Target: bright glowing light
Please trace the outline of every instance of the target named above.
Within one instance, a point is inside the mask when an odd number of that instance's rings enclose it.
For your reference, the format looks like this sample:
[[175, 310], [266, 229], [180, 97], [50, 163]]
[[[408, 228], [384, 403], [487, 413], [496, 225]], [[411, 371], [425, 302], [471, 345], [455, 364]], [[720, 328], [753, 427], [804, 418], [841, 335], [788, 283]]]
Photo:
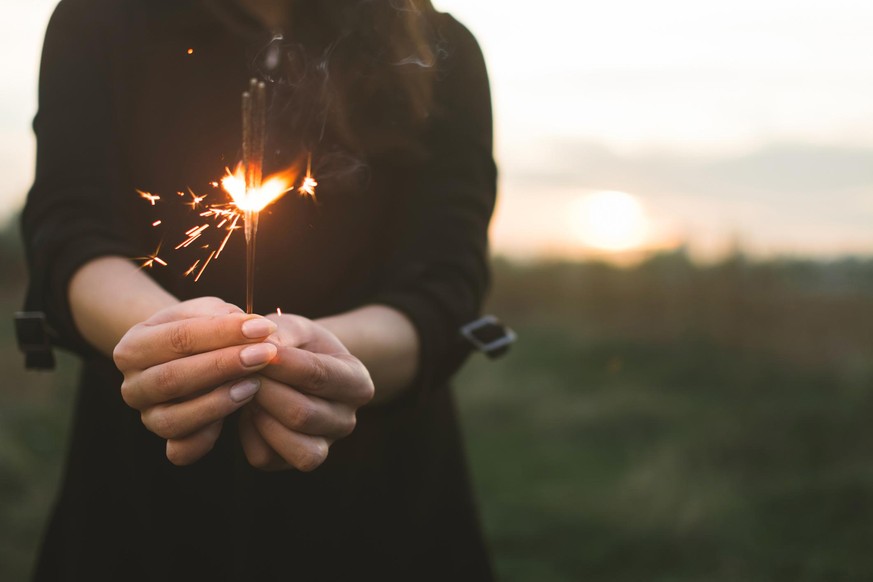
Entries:
[[642, 205], [637, 198], [627, 193], [615, 191], [604, 191], [581, 196], [572, 202], [569, 216], [574, 236], [585, 245], [599, 250], [615, 252], [635, 249], [641, 246], [646, 240], [649, 228], [649, 222]]
[[297, 175], [295, 171], [291, 171], [271, 176], [264, 181], [260, 188], [252, 189], [247, 189], [244, 170], [240, 164], [232, 175], [230, 171], [221, 181], [222, 187], [231, 197], [235, 206], [241, 211], [259, 212], [282, 196], [292, 188]]
[[315, 189], [318, 185], [318, 182], [313, 178], [307, 175], [304, 179], [303, 183], [299, 189], [299, 192], [304, 195], [307, 195], [313, 197], [315, 196]]

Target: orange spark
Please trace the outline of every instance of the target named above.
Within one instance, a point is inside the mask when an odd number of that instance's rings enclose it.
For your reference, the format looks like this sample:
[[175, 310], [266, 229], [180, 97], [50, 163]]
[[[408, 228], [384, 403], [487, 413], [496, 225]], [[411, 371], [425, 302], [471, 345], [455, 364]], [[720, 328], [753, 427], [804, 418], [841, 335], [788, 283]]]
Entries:
[[216, 254], [216, 253], [217, 252], [213, 251], [206, 260], [195, 279], [195, 282], [199, 281], [199, 280], [209, 263]]
[[155, 227], [161, 224], [162, 222], [161, 220], [157, 220], [151, 224], [153, 225], [151, 226]]
[[152, 268], [154, 265], [156, 263], [162, 266], [167, 266], [168, 264], [162, 259], [158, 255], [160, 251], [161, 245], [160, 243], [156, 250], [151, 254], [146, 256], [140, 257], [135, 258], [134, 260], [139, 260], [144, 261], [139, 268]]
[[203, 231], [209, 227], [209, 224], [203, 224], [203, 225], [189, 229], [185, 234], [188, 235], [188, 238], [177, 246], [174, 248], [177, 250], [184, 247], [187, 247], [202, 235]]
[[[240, 214], [236, 214], [233, 219], [232, 224], [227, 228], [228, 233], [223, 240], [215, 256], [219, 256], [224, 249], [226, 245], [228, 240], [233, 232], [238, 229], [237, 223], [240, 218]], [[223, 223], [226, 221], [222, 221], [222, 225]]]
[[192, 209], [196, 209], [203, 201], [206, 197], [206, 195], [197, 196], [189, 187], [189, 192], [192, 197], [192, 201], [187, 203]]
[[200, 262], [200, 258], [194, 262], [194, 263], [189, 269], [185, 271], [184, 276], [189, 276], [196, 268]]
[[152, 206], [155, 206], [157, 201], [160, 200], [160, 196], [156, 195], [137, 189], [137, 191], [142, 198], [148, 200]]
[[188, 55], [192, 55], [194, 53], [194, 49], [193, 48], [189, 48], [187, 51], [187, 52]]

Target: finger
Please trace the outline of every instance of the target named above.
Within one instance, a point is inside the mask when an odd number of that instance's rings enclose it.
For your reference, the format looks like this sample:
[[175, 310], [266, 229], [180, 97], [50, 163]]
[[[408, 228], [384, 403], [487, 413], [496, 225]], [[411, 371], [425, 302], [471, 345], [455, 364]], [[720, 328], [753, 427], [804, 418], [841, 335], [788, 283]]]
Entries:
[[255, 376], [226, 384], [199, 397], [175, 403], [161, 404], [145, 409], [141, 415], [143, 424], [152, 432], [165, 439], [177, 439], [185, 437], [224, 418], [251, 400], [260, 388], [261, 382]]
[[278, 421], [262, 409], [257, 408], [252, 410], [252, 419], [255, 427], [267, 444], [283, 459], [292, 466], [300, 471], [309, 472], [320, 466], [327, 459], [329, 444], [325, 438], [306, 435], [289, 430]]
[[189, 318], [155, 325], [141, 324], [131, 329], [115, 348], [112, 356], [120, 370], [143, 369], [170, 361], [223, 348], [262, 341], [276, 330], [276, 324], [258, 315], [231, 314], [229, 315]]
[[276, 347], [268, 343], [257, 343], [247, 346], [235, 346], [192, 356], [151, 367], [130, 378], [125, 378], [121, 388], [123, 400], [131, 407], [140, 410], [159, 404], [194, 395], [200, 392], [239, 378], [250, 375], [266, 366], [276, 355]]
[[326, 401], [320, 398], [306, 395], [274, 380], [263, 377], [261, 381], [261, 389], [255, 398], [258, 405], [288, 429], [312, 436], [323, 436], [334, 440], [346, 437], [354, 430], [356, 422], [355, 409], [342, 403]]
[[166, 455], [169, 461], [175, 465], [180, 466], [189, 465], [203, 457], [212, 450], [221, 432], [223, 421], [219, 421], [181, 439], [172, 439], [167, 441], [166, 450]]
[[[308, 319], [297, 315], [272, 313], [265, 316], [278, 324], [279, 330], [273, 338], [277, 344], [290, 347], [302, 348], [316, 353], [335, 354], [343, 353], [348, 354], [348, 350], [342, 342], [332, 333]], [[318, 333], [314, 333], [315, 328], [319, 328]]]
[[241, 412], [238, 425], [239, 434], [244, 453], [249, 463], [255, 468], [266, 471], [274, 471], [292, 468], [269, 445], [260, 434], [254, 425], [251, 416], [252, 406], [246, 406]]
[[160, 311], [145, 321], [150, 324], [159, 324], [186, 318], [211, 316], [232, 314], [237, 313], [243, 313], [243, 310], [235, 305], [226, 302], [216, 297], [202, 297], [186, 301], [164, 309]]
[[326, 400], [341, 401], [357, 407], [367, 403], [372, 399], [374, 392], [373, 384], [367, 369], [357, 358], [348, 354], [320, 354], [301, 349], [284, 346], [278, 346], [277, 356], [261, 374], [282, 383], [291, 386], [300, 391]]

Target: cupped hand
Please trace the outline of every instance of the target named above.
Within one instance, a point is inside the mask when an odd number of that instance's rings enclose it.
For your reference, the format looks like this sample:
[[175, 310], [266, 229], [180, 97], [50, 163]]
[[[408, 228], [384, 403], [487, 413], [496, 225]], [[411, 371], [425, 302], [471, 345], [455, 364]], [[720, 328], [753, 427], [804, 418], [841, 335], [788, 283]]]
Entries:
[[277, 347], [276, 357], [259, 373], [260, 388], [252, 404], [243, 409], [240, 425], [240, 435], [247, 458], [253, 466], [267, 470], [294, 468], [303, 471], [312, 471], [323, 463], [333, 442], [350, 434], [356, 426], [356, 410], [373, 399], [374, 387], [367, 368], [345, 348], [338, 338], [318, 323], [300, 316], [275, 314], [268, 317], [279, 329], [266, 340]]
[[277, 354], [277, 346], [264, 340], [278, 329], [276, 324], [261, 316], [247, 315], [234, 306], [212, 296], [183, 302], [159, 311], [149, 319], [131, 328], [116, 346], [112, 356], [124, 379], [121, 389], [124, 402], [141, 413], [142, 422], [151, 431], [168, 441], [166, 453], [169, 460], [178, 465], [190, 464], [209, 452], [220, 434], [224, 418], [251, 400], [259, 388], [259, 383], [249, 376], [263, 369]]

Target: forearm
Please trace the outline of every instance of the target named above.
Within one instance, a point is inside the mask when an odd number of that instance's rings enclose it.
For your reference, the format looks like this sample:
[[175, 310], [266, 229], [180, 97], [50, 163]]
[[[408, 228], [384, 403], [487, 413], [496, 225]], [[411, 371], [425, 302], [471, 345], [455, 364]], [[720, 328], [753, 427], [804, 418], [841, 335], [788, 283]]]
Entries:
[[381, 305], [369, 305], [342, 314], [318, 320], [320, 324], [336, 335], [354, 356], [361, 360], [370, 372], [375, 388], [374, 402], [382, 402], [390, 399], [404, 390], [412, 383], [417, 372], [420, 344], [418, 335], [414, 327], [407, 317], [395, 309]]
[[123, 335], [133, 326], [145, 320], [158, 311], [179, 301], [128, 260], [120, 257], [101, 257], [85, 264], [75, 273], [69, 284], [68, 295], [72, 316], [77, 328], [84, 338], [102, 353], [109, 356]]

